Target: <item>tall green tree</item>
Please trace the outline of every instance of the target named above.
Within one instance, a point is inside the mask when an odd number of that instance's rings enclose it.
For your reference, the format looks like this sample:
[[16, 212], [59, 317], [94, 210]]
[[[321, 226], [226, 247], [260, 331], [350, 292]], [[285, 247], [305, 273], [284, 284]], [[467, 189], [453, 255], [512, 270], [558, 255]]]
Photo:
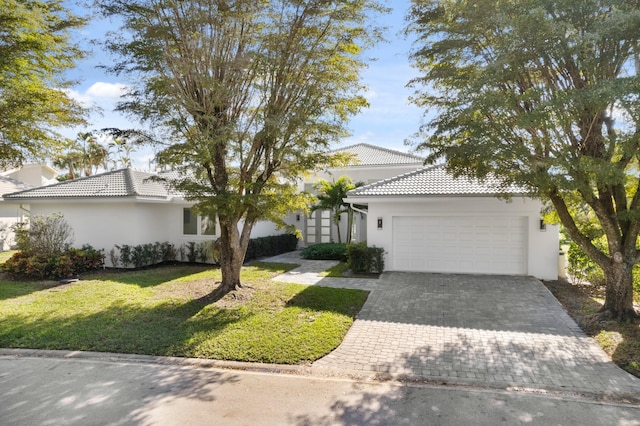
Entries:
[[62, 0], [41, 1], [37, 0], [0, 0], [0, 166], [19, 165], [26, 159], [43, 157], [60, 143], [61, 138], [54, 130], [60, 126], [71, 126], [83, 123], [84, 109], [63, 90], [72, 84], [64, 78], [64, 72], [75, 66], [75, 62], [83, 57], [83, 53], [72, 41], [72, 32], [84, 26], [84, 20], [69, 12]]
[[301, 208], [308, 199], [296, 194], [295, 181], [302, 173], [326, 163], [330, 143], [345, 135], [347, 119], [366, 105], [358, 75], [364, 64], [363, 49], [378, 37], [378, 31], [368, 23], [372, 13], [383, 9], [373, 0], [239, 0], [235, 1], [215, 0], [103, 0], [102, 9], [106, 14], [119, 16], [125, 24], [121, 32], [109, 40], [108, 46], [119, 58], [112, 71], [132, 74], [139, 83], [121, 109], [134, 113], [157, 129], [164, 129], [167, 141], [158, 154], [159, 162], [177, 169], [185, 179], [172, 181], [195, 205], [201, 214], [218, 217], [220, 228], [220, 258], [222, 282], [216, 293], [222, 295], [241, 286], [240, 272], [253, 226], [258, 220], [269, 219], [280, 223], [285, 212]]
[[318, 201], [311, 209], [311, 211], [324, 210], [330, 210], [332, 220], [337, 230], [338, 243], [342, 243], [340, 227], [340, 218], [343, 213], [348, 213], [348, 218], [347, 231], [349, 234], [346, 241], [350, 243], [350, 236], [352, 220], [352, 211], [349, 205], [344, 203], [344, 199], [349, 191], [363, 185], [361, 182], [354, 184], [351, 178], [347, 176], [342, 176], [332, 182], [321, 178], [314, 186], [319, 192], [317, 196]]
[[[620, 320], [638, 316], [633, 309], [632, 266], [639, 262], [638, 237], [640, 230], [640, 186], [638, 158], [640, 143], [640, 79], [633, 61], [640, 51], [640, 2], [632, 0], [586, 0], [440, 1], [414, 0], [409, 13], [409, 31], [418, 37], [413, 59], [422, 76], [412, 82], [417, 89], [415, 104], [438, 113], [423, 129], [425, 138], [421, 146], [429, 150], [429, 162], [445, 157], [452, 172], [481, 178], [491, 173], [501, 176], [506, 184], [528, 185], [533, 195], [549, 200], [569, 235], [605, 272], [607, 283], [603, 312]], [[593, 241], [603, 235], [607, 238], [606, 248], [601, 251]]]

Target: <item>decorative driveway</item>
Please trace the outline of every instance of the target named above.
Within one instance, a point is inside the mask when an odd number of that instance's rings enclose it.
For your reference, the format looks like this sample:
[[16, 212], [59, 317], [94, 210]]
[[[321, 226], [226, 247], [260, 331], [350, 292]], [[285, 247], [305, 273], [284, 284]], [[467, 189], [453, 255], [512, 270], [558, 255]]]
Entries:
[[336, 263], [301, 260], [295, 252], [268, 260], [297, 263], [303, 266], [275, 278], [281, 281], [336, 287], [361, 288], [370, 291], [369, 298], [340, 346], [331, 353], [313, 364], [313, 368], [385, 373], [410, 379], [505, 388], [519, 388], [621, 396], [629, 395], [637, 398], [640, 394], [640, 380], [618, 368], [592, 339], [586, 336], [542, 283], [534, 278], [524, 277], [387, 272], [378, 279], [322, 278], [317, 273]]

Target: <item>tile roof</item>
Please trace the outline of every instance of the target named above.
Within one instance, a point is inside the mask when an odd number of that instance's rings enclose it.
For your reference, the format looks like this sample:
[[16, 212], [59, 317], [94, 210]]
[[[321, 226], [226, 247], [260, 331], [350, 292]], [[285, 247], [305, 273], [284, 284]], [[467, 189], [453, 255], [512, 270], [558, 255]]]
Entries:
[[398, 151], [363, 143], [358, 144], [334, 150], [331, 152], [343, 152], [353, 154], [358, 158], [353, 165], [358, 166], [385, 165], [410, 164], [422, 164], [424, 159], [418, 156]]
[[421, 169], [388, 179], [373, 183], [348, 192], [348, 197], [411, 196], [445, 196], [458, 195], [462, 196], [475, 195], [486, 195], [509, 194], [516, 195], [529, 193], [525, 188], [514, 186], [503, 186], [500, 180], [495, 177], [489, 177], [481, 181], [465, 177], [456, 178], [445, 169], [444, 165], [438, 165]]
[[128, 197], [135, 196], [153, 198], [170, 198], [176, 194], [170, 192], [163, 183], [149, 179], [158, 174], [126, 168], [95, 175], [75, 179], [51, 185], [29, 189], [4, 195], [4, 199], [36, 199], [59, 198], [81, 198]]

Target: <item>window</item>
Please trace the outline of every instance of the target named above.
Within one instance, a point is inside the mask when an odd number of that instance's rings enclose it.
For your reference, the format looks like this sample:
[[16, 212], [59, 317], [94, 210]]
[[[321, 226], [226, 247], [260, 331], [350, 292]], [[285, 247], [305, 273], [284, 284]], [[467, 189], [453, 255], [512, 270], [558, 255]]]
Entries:
[[197, 215], [189, 208], [183, 208], [183, 235], [191, 235], [214, 236], [216, 235], [216, 222], [215, 217], [204, 217]]

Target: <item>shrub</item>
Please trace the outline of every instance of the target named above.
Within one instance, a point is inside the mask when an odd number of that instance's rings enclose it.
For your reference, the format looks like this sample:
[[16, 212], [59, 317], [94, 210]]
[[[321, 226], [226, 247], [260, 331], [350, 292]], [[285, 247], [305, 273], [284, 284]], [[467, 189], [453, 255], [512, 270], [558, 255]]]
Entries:
[[127, 245], [117, 246], [116, 244], [116, 248], [118, 248], [120, 252], [120, 263], [121, 261], [123, 267], [127, 269], [128, 265], [132, 263], [132, 251], [131, 246]]
[[188, 242], [186, 248], [186, 256], [189, 263], [195, 263], [197, 259], [198, 255], [198, 248], [195, 242]]
[[35, 215], [30, 218], [28, 222], [21, 222], [16, 224], [13, 228], [16, 235], [17, 248], [24, 252], [49, 256], [62, 253], [66, 251], [70, 248], [73, 238], [73, 231], [60, 213], [56, 213], [47, 216], [41, 215]]
[[255, 238], [250, 240], [247, 249], [245, 257], [245, 261], [251, 260], [263, 257], [272, 256], [288, 252], [293, 251], [297, 248], [298, 238], [293, 234], [283, 234], [279, 235]]
[[91, 245], [84, 245], [79, 249], [72, 248], [68, 250], [66, 254], [71, 261], [72, 265], [73, 273], [77, 274], [78, 273], [94, 270], [103, 266], [104, 256], [102, 252], [93, 248]]
[[301, 255], [304, 259], [321, 260], [330, 260], [347, 261], [347, 244], [333, 243], [321, 243], [309, 246], [302, 250]]
[[40, 253], [18, 252], [8, 259], [2, 267], [2, 270], [15, 278], [38, 279], [58, 279], [70, 277], [82, 272], [93, 270], [102, 266], [104, 256], [100, 251], [96, 250], [89, 246], [84, 246], [79, 249], [70, 248], [64, 253], [48, 255]]
[[364, 241], [360, 243], [355, 243], [347, 245], [348, 259], [348, 263], [351, 270], [356, 273], [382, 273], [384, 269], [384, 249], [373, 246], [369, 248]]
[[119, 264], [120, 258], [116, 252], [116, 248], [115, 247], [110, 250], [109, 255], [111, 263], [114, 268], [117, 268]]
[[[111, 251], [110, 256], [113, 267], [117, 267], [119, 262], [125, 268], [132, 264], [136, 269], [144, 266], [157, 264], [164, 261], [171, 261], [176, 259], [177, 252], [174, 245], [170, 242], [147, 243], [134, 246], [124, 245], [120, 246], [116, 245]], [[119, 255], [116, 253], [115, 248], [119, 249]]]
[[162, 261], [167, 262], [171, 261], [176, 260], [177, 254], [175, 247], [172, 243], [168, 242], [162, 242], [164, 243], [160, 243], [159, 250], [160, 250], [160, 254]]
[[[575, 284], [580, 284], [584, 282], [588, 282], [597, 286], [602, 286], [606, 284], [603, 270], [587, 256], [585, 252], [574, 242], [570, 242], [569, 249], [567, 255], [568, 264], [567, 271], [572, 278], [572, 282]], [[597, 241], [595, 245], [599, 245]]]

